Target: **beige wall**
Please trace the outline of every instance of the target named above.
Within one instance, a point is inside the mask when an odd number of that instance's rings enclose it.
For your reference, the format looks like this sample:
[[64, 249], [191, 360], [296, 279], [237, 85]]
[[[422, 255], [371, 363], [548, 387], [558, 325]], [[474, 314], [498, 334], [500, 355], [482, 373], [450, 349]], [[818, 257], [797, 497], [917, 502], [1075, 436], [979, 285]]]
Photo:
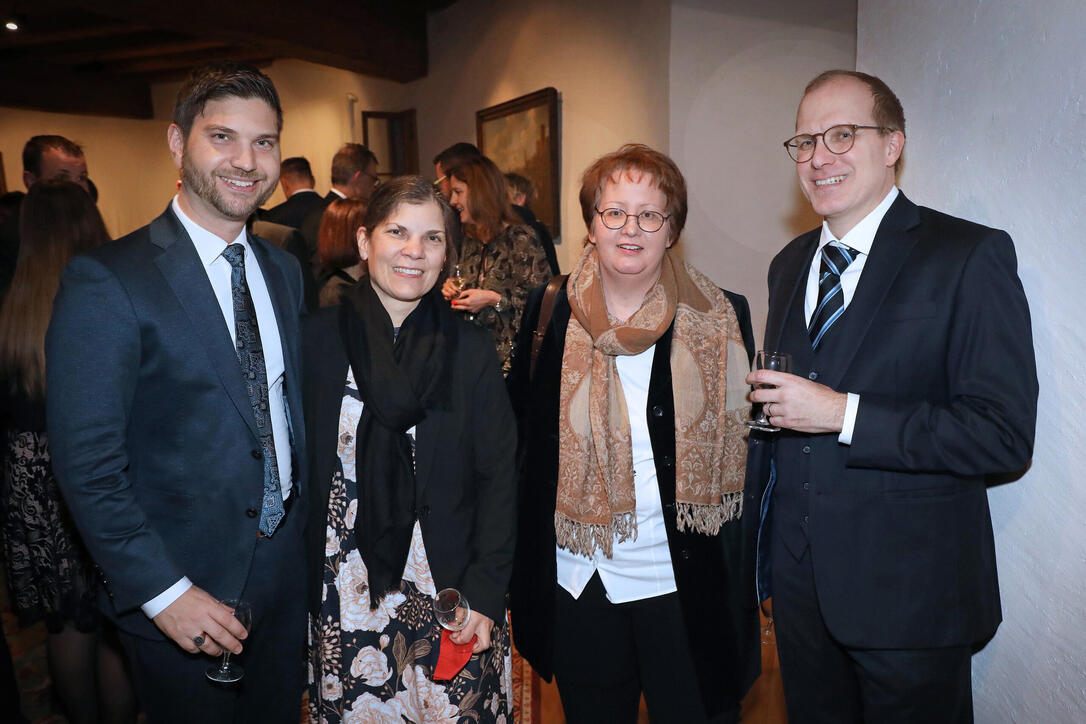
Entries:
[[686, 176], [690, 209], [682, 243], [687, 259], [723, 287], [745, 295], [750, 302], [756, 339], [760, 347], [767, 305], [766, 271], [772, 257], [794, 236], [821, 223], [799, 191], [793, 163], [786, 155], [780, 143], [793, 134], [796, 108], [805, 84], [819, 71], [833, 67], [854, 68], [856, 41], [856, 0], [824, 0], [812, 18], [808, 0], [779, 0], [773, 3], [754, 4], [741, 0], [675, 0], [672, 5], [670, 71], [670, 152]]
[[408, 86], [418, 108], [421, 163], [425, 165], [440, 151], [457, 141], [476, 142], [475, 111], [553, 85], [560, 93], [561, 145], [561, 245], [557, 247], [560, 264], [566, 271], [581, 249], [585, 231], [577, 199], [580, 175], [593, 160], [627, 142], [638, 141], [666, 150], [668, 139], [668, 69], [670, 4], [667, 0], [551, 0], [545, 3], [531, 0], [461, 0], [431, 18], [429, 28], [431, 66], [429, 76]]

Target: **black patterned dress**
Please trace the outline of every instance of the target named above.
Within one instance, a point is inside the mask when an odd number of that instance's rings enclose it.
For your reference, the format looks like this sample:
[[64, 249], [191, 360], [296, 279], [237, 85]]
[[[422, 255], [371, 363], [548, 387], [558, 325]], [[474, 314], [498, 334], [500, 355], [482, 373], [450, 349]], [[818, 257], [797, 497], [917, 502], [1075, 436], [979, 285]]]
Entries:
[[493, 335], [503, 375], [508, 375], [511, 365], [513, 347], [528, 294], [537, 287], [547, 283], [552, 276], [550, 266], [540, 242], [531, 228], [520, 224], [511, 224], [486, 244], [470, 236], [464, 238], [461, 249], [460, 264], [466, 287], [494, 291], [502, 296], [502, 311], [497, 311], [492, 305], [469, 317], [476, 324], [489, 329]]
[[494, 627], [491, 649], [472, 656], [465, 668], [450, 681], [435, 682], [431, 678], [441, 632], [431, 607], [436, 593], [419, 525], [416, 521], [401, 587], [385, 596], [375, 610], [369, 609], [367, 570], [355, 543], [356, 496], [354, 436], [363, 405], [350, 369], [341, 408], [337, 452], [339, 463], [332, 482], [329, 503], [320, 620], [310, 620], [309, 721], [315, 724], [383, 724], [480, 723], [513, 724], [508, 704], [512, 684], [508, 624]]
[[96, 604], [97, 576], [63, 501], [52, 469], [45, 423], [44, 402], [28, 400], [25, 396], [2, 394], [0, 398], [0, 409], [4, 409], [3, 432], [3, 476], [0, 485], [0, 535], [3, 541], [6, 573], [14, 610], [22, 627], [43, 619], [51, 632], [58, 632], [68, 621], [86, 633], [98, 628], [100, 618]]

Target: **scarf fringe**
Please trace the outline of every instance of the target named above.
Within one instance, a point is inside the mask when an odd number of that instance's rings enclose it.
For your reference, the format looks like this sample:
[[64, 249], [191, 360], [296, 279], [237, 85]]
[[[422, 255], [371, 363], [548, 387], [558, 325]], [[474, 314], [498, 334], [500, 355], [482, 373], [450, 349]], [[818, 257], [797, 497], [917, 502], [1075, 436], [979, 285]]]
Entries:
[[742, 516], [743, 508], [743, 490], [723, 494], [721, 504], [700, 504], [689, 502], [681, 502], [676, 504], [677, 528], [680, 532], [696, 532], [707, 535], [715, 535], [719, 533], [721, 527], [727, 522], [738, 519]]
[[635, 512], [631, 511], [613, 514], [611, 522], [607, 524], [589, 524], [578, 522], [556, 511], [555, 516], [555, 528], [557, 544], [575, 554], [590, 558], [597, 549], [602, 551], [607, 558], [613, 557], [613, 541], [636, 540], [637, 532]]

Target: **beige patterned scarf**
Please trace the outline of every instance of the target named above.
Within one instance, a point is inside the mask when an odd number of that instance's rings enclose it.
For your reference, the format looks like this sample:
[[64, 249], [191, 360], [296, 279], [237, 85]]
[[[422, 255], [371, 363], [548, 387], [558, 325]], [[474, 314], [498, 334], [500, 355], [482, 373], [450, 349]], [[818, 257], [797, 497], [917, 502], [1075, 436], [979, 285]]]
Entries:
[[629, 419], [615, 360], [616, 355], [636, 355], [650, 348], [675, 320], [670, 357], [675, 413], [677, 528], [714, 536], [725, 522], [741, 516], [746, 454], [746, 428], [742, 421], [749, 411], [745, 378], [750, 368], [736, 314], [724, 293], [703, 274], [679, 261], [670, 250], [665, 254], [660, 280], [646, 296], [641, 308], [622, 324], [608, 316], [595, 246], [590, 246], [570, 274], [567, 289], [572, 314], [566, 332], [559, 410], [559, 472], [555, 524], [558, 545], [588, 557], [598, 548], [611, 558], [614, 540], [636, 539], [635, 492]]

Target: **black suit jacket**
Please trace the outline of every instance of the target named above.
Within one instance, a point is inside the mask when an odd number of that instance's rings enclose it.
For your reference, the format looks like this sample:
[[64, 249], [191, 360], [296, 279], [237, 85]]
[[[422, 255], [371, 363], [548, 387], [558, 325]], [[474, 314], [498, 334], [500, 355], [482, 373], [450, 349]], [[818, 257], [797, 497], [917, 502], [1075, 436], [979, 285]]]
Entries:
[[310, 210], [326, 199], [313, 189], [297, 191], [281, 203], [262, 213], [261, 218], [266, 221], [292, 227], [296, 229], [300, 228], [303, 221]]
[[[139, 607], [185, 576], [217, 598], [238, 597], [245, 585], [256, 544], [264, 481], [259, 439], [234, 345], [195, 246], [170, 208], [148, 226], [72, 260], [64, 272], [46, 342], [49, 434], [55, 474], [89, 551], [102, 570], [110, 600], [104, 611], [131, 633], [152, 638], [163, 637]], [[285, 394], [292, 417], [295, 505], [291, 515], [304, 515], [305, 476], [300, 462], [304, 449], [299, 342], [302, 284], [297, 262], [285, 252], [250, 235], [250, 241], [271, 295], [285, 360]]]
[[[472, 607], [500, 624], [505, 613], [505, 596], [513, 560], [515, 500], [514, 455], [516, 440], [515, 425], [491, 337], [485, 329], [457, 320], [458, 338], [452, 364], [452, 399], [449, 410], [431, 409], [416, 429], [416, 515], [420, 524], [429, 565], [437, 588], [455, 587], [464, 593]], [[311, 612], [319, 612], [330, 484], [336, 468], [340, 413], [349, 363], [339, 334], [339, 306], [324, 308], [306, 318], [304, 326], [304, 349], [306, 422], [310, 435], [308, 463], [312, 482], [307, 543], [308, 600]]]
[[[742, 519], [724, 525], [717, 537], [677, 531], [675, 515], [675, 428], [670, 353], [672, 334], [671, 328], [656, 342], [645, 413], [647, 418], [670, 552], [685, 629], [675, 635], [685, 635], [693, 657], [705, 709], [710, 716], [736, 706], [760, 672], [757, 613], [754, 597], [753, 544], [746, 518], [757, 518], [756, 509], [747, 508]], [[516, 648], [544, 678], [550, 679], [553, 671], [553, 630], [562, 623], [554, 620], [557, 585], [556, 540], [554, 525], [558, 471], [558, 421], [562, 362], [566, 330], [571, 312], [564, 286], [559, 294], [540, 349], [534, 378], [528, 377], [531, 339], [537, 327], [544, 288], [533, 290], [526, 306], [509, 385], [520, 430], [521, 458], [516, 559], [511, 587], [511, 611]], [[725, 292], [736, 312], [748, 354], [754, 353], [748, 303], [743, 296]], [[592, 656], [591, 641], [585, 641], [585, 656]]]
[[777, 477], [772, 497], [772, 531], [790, 541], [808, 539], [820, 607], [829, 632], [846, 646], [884, 648], [938, 647], [970, 644], [992, 636], [1001, 619], [993, 538], [984, 476], [1024, 469], [1032, 455], [1038, 390], [1028, 307], [1017, 273], [1014, 248], [1008, 234], [912, 204], [902, 193], [884, 216], [851, 304], [814, 353], [805, 329], [803, 303], [808, 271], [820, 237], [817, 229], [797, 237], [771, 263], [765, 348], [792, 353], [795, 373], [861, 397], [851, 445], [839, 445], [836, 434], [808, 435], [786, 431], [751, 443], [752, 478], [766, 482], [768, 458], [774, 459]]

